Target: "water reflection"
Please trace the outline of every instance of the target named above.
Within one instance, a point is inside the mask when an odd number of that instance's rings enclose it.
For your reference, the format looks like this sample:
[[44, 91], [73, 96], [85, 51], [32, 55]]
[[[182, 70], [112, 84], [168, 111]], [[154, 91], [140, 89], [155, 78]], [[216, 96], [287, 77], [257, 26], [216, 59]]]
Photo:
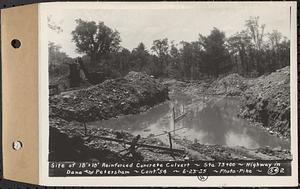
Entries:
[[172, 107], [174, 104], [176, 114], [181, 111], [181, 106], [184, 105], [185, 109], [188, 113], [183, 119], [176, 123], [176, 128], [185, 128], [175, 132], [176, 135], [205, 144], [217, 144], [231, 146], [243, 146], [247, 148], [256, 148], [266, 146], [275, 147], [290, 148], [290, 143], [279, 138], [271, 135], [260, 128], [250, 126], [248, 122], [237, 117], [239, 105], [239, 99], [226, 97], [227, 98], [220, 98], [216, 97], [207, 102], [207, 98], [194, 100], [183, 95], [177, 94], [174, 98], [173, 103], [166, 103], [153, 108], [145, 113], [137, 115], [124, 116], [117, 119], [113, 119], [95, 122], [88, 124], [93, 126], [126, 130], [134, 134], [140, 134], [145, 137], [158, 134], [172, 130], [170, 120]]
[[108, 120], [104, 120], [93, 122], [91, 122], [87, 125], [92, 126], [102, 127], [109, 128], [119, 130], [125, 130], [131, 132], [131, 133], [144, 131], [142, 132], [153, 130], [150, 128], [156, 125], [160, 125], [162, 129], [161, 130], [169, 129], [169, 117], [168, 115], [170, 111], [170, 105], [169, 103], [165, 103], [151, 109], [147, 112], [135, 115], [121, 116], [118, 118], [113, 118]]
[[[281, 140], [280, 138], [271, 135], [264, 130], [263, 129], [251, 126], [249, 124], [246, 120], [241, 119], [236, 116], [239, 110], [239, 99], [231, 97], [232, 98], [226, 97], [227, 98], [215, 99], [207, 103], [207, 105], [202, 110], [196, 109], [191, 109], [192, 113], [187, 118], [183, 120], [185, 126], [189, 128], [189, 132], [186, 135], [190, 134], [189, 138], [194, 138], [198, 140], [202, 143], [211, 144], [218, 144], [230, 146], [243, 146], [247, 148], [256, 148], [266, 146], [288, 148], [290, 146], [289, 142]], [[203, 133], [207, 133], [204, 137]], [[197, 135], [201, 133], [200, 137]]]

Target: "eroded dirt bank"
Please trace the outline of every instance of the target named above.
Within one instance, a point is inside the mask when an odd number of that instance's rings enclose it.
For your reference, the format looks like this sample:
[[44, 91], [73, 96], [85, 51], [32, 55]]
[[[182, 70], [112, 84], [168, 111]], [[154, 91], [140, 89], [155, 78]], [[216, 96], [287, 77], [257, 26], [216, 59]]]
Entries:
[[[105, 128], [88, 128], [87, 134], [82, 124], [76, 121], [69, 122], [59, 118], [50, 119], [50, 150], [49, 157], [50, 161], [128, 161], [167, 160], [184, 160], [186, 154], [178, 152], [170, 152], [167, 145], [163, 143], [158, 139], [154, 138], [142, 138], [138, 140], [139, 143], [166, 148], [166, 150], [139, 146], [134, 154], [129, 153], [130, 144], [125, 145], [122, 141], [127, 141], [132, 142], [136, 136], [122, 130], [116, 130]], [[118, 141], [104, 140], [103, 138], [114, 139]]]
[[230, 74], [230, 75], [216, 79], [207, 79], [198, 81], [194, 81], [186, 82], [174, 80], [165, 80], [164, 82], [170, 89], [171, 90], [179, 90], [189, 96], [199, 97], [204, 96], [216, 96], [214, 95], [223, 96], [241, 96], [245, 90], [246, 90], [249, 85], [249, 80], [237, 74]]
[[262, 76], [252, 81], [249, 86], [247, 90], [243, 93], [241, 117], [249, 119], [252, 121], [260, 123], [272, 133], [276, 134], [287, 139], [290, 135], [290, 67], [285, 67], [274, 72], [266, 76]]
[[150, 108], [156, 104], [163, 102], [168, 99], [168, 88], [149, 76], [145, 74], [135, 72], [131, 72], [124, 78], [107, 80], [100, 84], [89, 87], [88, 88], [75, 91], [66, 92], [59, 95], [51, 96], [50, 99], [50, 117], [58, 117], [70, 121], [74, 120], [82, 122], [105, 119], [118, 116], [120, 115], [135, 114]]
[[[113, 142], [107, 143], [107, 141], [96, 137], [103, 136], [120, 140], [125, 137], [130, 143], [135, 136], [129, 134], [122, 131], [117, 131], [110, 129], [93, 129], [85, 127], [85, 123], [92, 121], [112, 118], [118, 116], [132, 114], [136, 114], [147, 110], [155, 105], [168, 100], [168, 89], [165, 85], [161, 84], [155, 79], [145, 74], [134, 72], [130, 72], [126, 77], [118, 79], [108, 80], [100, 84], [79, 90], [66, 92], [59, 95], [50, 96], [50, 152], [49, 157], [51, 161], [90, 160], [126, 160], [127, 156], [118, 151], [128, 152], [125, 145], [119, 142]], [[151, 151], [149, 151], [150, 154], [143, 156], [136, 154], [134, 158], [139, 159], [146, 157], [153, 160], [160, 152], [152, 152], [156, 155], [151, 155]], [[158, 156], [164, 159], [173, 158], [167, 153], [162, 154], [166, 154]], [[153, 140], [146, 142], [149, 144], [153, 143]], [[160, 141], [159, 145], [163, 145]]]

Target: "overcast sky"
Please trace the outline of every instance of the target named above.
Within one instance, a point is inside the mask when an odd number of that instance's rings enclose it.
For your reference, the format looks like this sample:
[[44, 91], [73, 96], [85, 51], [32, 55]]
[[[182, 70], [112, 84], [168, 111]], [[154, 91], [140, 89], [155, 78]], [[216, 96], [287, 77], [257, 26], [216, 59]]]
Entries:
[[136, 47], [141, 41], [145, 44], [147, 49], [150, 49], [153, 40], [160, 39], [167, 37], [170, 41], [174, 40], [177, 43], [181, 41], [196, 41], [199, 33], [207, 36], [214, 27], [224, 31], [227, 37], [245, 28], [245, 21], [252, 16], [260, 16], [260, 23], [266, 24], [265, 32], [270, 32], [273, 30], [277, 30], [290, 39], [290, 22], [289, 7], [279, 3], [275, 4], [256, 4], [244, 6], [237, 6], [229, 5], [220, 7], [216, 4], [210, 7], [198, 5], [194, 7], [191, 3], [188, 7], [170, 8], [164, 8], [162, 5], [159, 9], [151, 8], [135, 9], [137, 8], [115, 9], [99, 9], [94, 7], [91, 9], [77, 7], [65, 9], [59, 8], [51, 10], [48, 14], [51, 18], [51, 20], [61, 27], [63, 31], [59, 33], [49, 30], [48, 39], [53, 42], [62, 46], [62, 50], [72, 57], [81, 56], [75, 52], [76, 46], [72, 41], [71, 31], [76, 27], [75, 19], [80, 18], [89, 21], [103, 21], [108, 26], [119, 31], [122, 41], [120, 45], [131, 50]]

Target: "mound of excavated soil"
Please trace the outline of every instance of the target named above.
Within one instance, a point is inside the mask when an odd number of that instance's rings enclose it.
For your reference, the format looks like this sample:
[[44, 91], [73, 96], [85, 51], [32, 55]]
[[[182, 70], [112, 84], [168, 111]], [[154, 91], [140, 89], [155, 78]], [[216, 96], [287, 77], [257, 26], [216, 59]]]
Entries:
[[247, 88], [247, 84], [246, 79], [239, 75], [235, 73], [234, 73], [217, 80], [212, 83], [210, 88], [207, 90], [209, 90], [211, 94], [216, 94], [230, 96], [236, 96], [241, 95], [242, 92]]
[[74, 120], [83, 122], [106, 119], [120, 115], [134, 114], [149, 108], [168, 99], [168, 88], [146, 74], [134, 72], [130, 72], [125, 78], [107, 80], [103, 83], [75, 91], [70, 91], [59, 95], [51, 96], [50, 99], [50, 117], [58, 117], [70, 121]]
[[240, 96], [247, 88], [249, 83], [249, 79], [244, 78], [241, 76], [237, 74], [231, 74], [224, 77], [220, 78], [216, 80], [212, 79], [203, 80], [199, 81], [188, 82], [174, 81], [168, 81], [164, 82], [170, 87], [168, 88], [175, 90], [180, 91], [188, 95], [198, 97], [202, 95], [215, 95], [236, 96]]
[[[49, 157], [51, 161], [95, 161], [108, 161], [133, 159], [119, 152], [125, 149], [123, 143], [111, 142], [97, 138], [97, 136], [112, 138], [125, 139], [131, 141], [134, 136], [126, 132], [109, 129], [99, 128], [90, 128], [83, 122], [87, 122], [115, 117], [120, 115], [133, 114], [143, 111], [151, 107], [168, 99], [168, 88], [164, 85], [160, 84], [157, 80], [143, 73], [131, 72], [124, 78], [108, 80], [100, 84], [92, 86], [87, 88], [74, 91], [65, 92], [59, 95], [49, 96], [50, 106], [50, 150]], [[170, 160], [174, 158], [169, 153], [161, 154], [160, 150], [149, 151], [139, 147], [140, 150], [134, 158], [140, 160], [147, 160], [147, 158], [153, 160]], [[184, 156], [180, 153], [176, 156], [179, 160], [183, 160]], [[157, 143], [157, 140], [146, 141], [147, 144]]]
[[277, 133], [284, 137], [290, 137], [290, 71], [290, 67], [285, 67], [274, 72], [269, 75], [260, 77], [252, 81], [252, 86], [246, 90], [243, 96], [242, 105], [243, 110], [241, 114], [242, 117], [251, 119], [251, 120], [262, 123], [264, 127], [266, 127], [272, 132]]

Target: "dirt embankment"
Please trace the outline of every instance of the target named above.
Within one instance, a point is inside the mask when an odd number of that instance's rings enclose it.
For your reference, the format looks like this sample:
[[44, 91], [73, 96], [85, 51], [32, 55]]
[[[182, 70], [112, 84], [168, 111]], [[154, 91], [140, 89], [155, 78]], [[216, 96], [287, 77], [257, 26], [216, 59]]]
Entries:
[[[138, 144], [142, 144], [161, 147], [165, 148], [166, 150], [162, 149], [152, 148], [137, 145], [137, 148], [134, 153], [130, 153], [130, 144], [125, 145], [125, 141], [132, 142], [137, 137], [123, 130], [115, 130], [107, 128], [103, 128], [87, 127], [87, 134], [82, 123], [75, 121], [69, 122], [59, 118], [50, 119], [50, 135], [49, 160], [52, 161], [122, 161], [143, 161], [154, 160], [158, 161], [179, 160], [184, 160], [186, 154], [178, 152], [169, 152], [169, 147], [156, 138], [141, 138], [138, 140]], [[113, 139], [114, 141], [105, 139]]]
[[242, 110], [241, 117], [249, 119], [252, 121], [262, 123], [263, 127], [266, 127], [270, 132], [286, 138], [290, 137], [290, 67], [285, 67], [274, 72], [266, 76], [262, 76], [258, 78], [253, 80], [251, 86], [243, 93], [242, 104]]
[[247, 89], [248, 85], [248, 80], [238, 74], [234, 73], [224, 77], [216, 80], [217, 81], [212, 82], [208, 90], [210, 94], [222, 95], [229, 96], [239, 96]]
[[201, 144], [197, 142], [193, 142], [189, 140], [183, 139], [184, 140], [179, 139], [175, 139], [175, 141], [183, 146], [185, 146], [188, 153], [188, 157], [192, 160], [268, 160], [287, 159], [291, 159], [291, 154], [289, 150], [278, 148], [263, 147], [255, 149], [248, 149], [241, 146], [235, 146], [231, 147], [220, 145], [209, 145]]
[[135, 72], [131, 72], [124, 78], [107, 80], [100, 84], [89, 87], [88, 88], [75, 91], [66, 92], [59, 95], [51, 96], [50, 99], [50, 117], [58, 117], [70, 121], [75, 120], [81, 122], [85, 122], [106, 119], [118, 116], [120, 115], [135, 114], [150, 108], [151, 107], [168, 99], [168, 88], [149, 76], [145, 74]]
[[216, 79], [210, 79], [195, 81], [187, 82], [172, 80], [165, 81], [164, 83], [168, 85], [171, 90], [179, 90], [186, 94], [190, 96], [199, 97], [200, 97], [204, 95], [210, 95], [231, 96], [240, 96], [247, 89], [249, 80], [235, 73], [227, 76]]
[[[108, 144], [104, 141], [96, 138], [91, 138], [91, 136], [105, 136], [112, 137], [120, 131], [109, 130], [109, 132], [104, 129], [99, 130], [84, 128], [85, 122], [113, 118], [121, 115], [134, 114], [144, 111], [155, 105], [168, 99], [168, 88], [164, 85], [160, 84], [157, 80], [145, 74], [135, 72], [131, 72], [124, 78], [108, 80], [100, 84], [83, 89], [67, 92], [54, 96], [50, 96], [50, 152], [50, 160], [85, 160], [93, 158], [100, 160], [105, 159], [107, 160], [122, 159], [121, 154], [117, 153], [117, 149], [122, 149], [120, 144], [114, 152], [113, 147], [107, 148]], [[133, 136], [127, 133], [126, 140], [132, 140]]]

